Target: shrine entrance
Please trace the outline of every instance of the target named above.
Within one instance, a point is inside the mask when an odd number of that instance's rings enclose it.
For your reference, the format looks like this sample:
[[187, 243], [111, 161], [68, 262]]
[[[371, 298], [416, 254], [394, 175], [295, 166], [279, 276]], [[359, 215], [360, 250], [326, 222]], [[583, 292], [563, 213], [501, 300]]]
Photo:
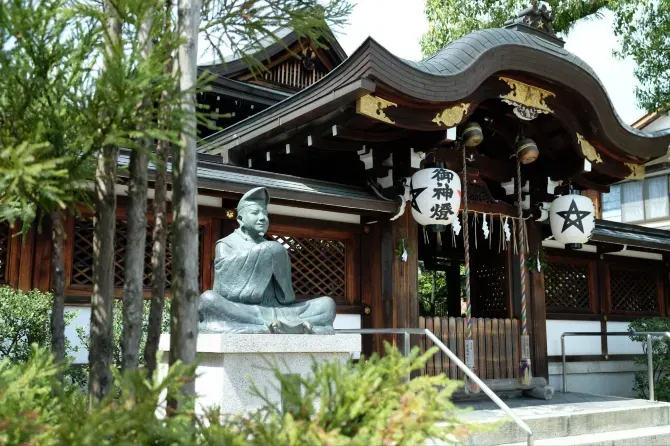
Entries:
[[[518, 307], [515, 319], [514, 290], [518, 285], [514, 266], [518, 264], [518, 249], [512, 228], [512, 219], [507, 219], [510, 240], [506, 240], [505, 219], [491, 214], [472, 213], [469, 222], [472, 315], [471, 324], [475, 363], [479, 376], [484, 379], [513, 379], [519, 377], [520, 339]], [[466, 316], [464, 250], [462, 230], [458, 235], [450, 229], [441, 235], [439, 242], [437, 234], [419, 229], [418, 257], [419, 261], [418, 292], [420, 317], [419, 325], [434, 332], [461, 360], [465, 362]], [[439, 352], [426, 364], [425, 373], [432, 375], [444, 373], [453, 379], [463, 379], [463, 372], [452, 363], [445, 354]], [[434, 346], [429, 339], [423, 337], [420, 346], [424, 350]]]

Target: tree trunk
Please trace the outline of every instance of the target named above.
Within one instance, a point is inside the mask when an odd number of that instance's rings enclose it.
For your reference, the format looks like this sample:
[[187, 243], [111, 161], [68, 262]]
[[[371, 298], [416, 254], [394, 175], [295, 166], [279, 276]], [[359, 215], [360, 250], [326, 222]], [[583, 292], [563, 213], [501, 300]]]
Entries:
[[149, 317], [147, 340], [144, 353], [145, 365], [149, 376], [152, 376], [157, 366], [156, 359], [162, 327], [162, 320], [164, 303], [166, 274], [165, 273], [165, 261], [167, 230], [166, 195], [167, 187], [167, 172], [166, 168], [168, 153], [170, 147], [168, 141], [158, 141], [156, 152], [159, 164], [156, 169], [155, 188], [155, 194], [153, 204], [154, 224], [152, 254], [152, 279], [151, 302]]
[[[196, 200], [197, 192], [196, 159], [196, 132], [195, 95], [191, 92], [185, 98], [182, 106], [186, 115], [184, 129], [181, 134], [180, 144], [173, 149], [173, 183], [174, 187], [173, 210], [173, 254], [171, 290], [173, 295], [171, 325], [170, 364], [180, 361], [186, 364], [194, 364], [196, 359], [196, 347], [198, 327], [197, 304], [199, 294], [198, 283], [198, 221]], [[180, 74], [180, 87], [182, 91], [193, 90], [197, 75], [197, 47], [200, 12], [200, 0], [179, 0], [178, 11], [178, 25], [179, 35], [186, 40], [179, 46], [178, 59]], [[191, 394], [195, 393], [195, 382], [191, 381], [182, 388], [185, 393]]]
[[91, 298], [91, 311], [89, 357], [89, 403], [93, 404], [101, 399], [110, 391], [112, 383], [112, 376], [110, 368], [112, 364], [113, 348], [113, 318], [114, 280], [114, 259], [115, 249], [114, 242], [116, 223], [115, 210], [116, 206], [115, 183], [118, 151], [116, 147], [106, 147], [101, 150], [97, 160], [95, 189], [96, 197], [96, 206], [94, 222], [93, 277], [93, 292]]
[[[141, 150], [132, 150], [129, 169], [130, 176], [129, 183], [129, 204], [127, 210], [128, 217], [127, 238], [127, 245], [124, 262], [123, 328], [121, 343], [123, 370], [135, 370], [139, 365], [139, 354], [142, 329], [144, 262], [146, 241], [147, 221], [146, 217], [147, 207], [148, 153], [152, 143], [151, 139], [145, 138]], [[142, 57], [147, 58], [151, 49], [151, 42], [149, 38], [152, 17], [149, 13], [142, 25], [140, 32], [140, 45], [143, 45]], [[150, 103], [145, 100], [141, 107], [151, 107]], [[140, 127], [147, 124], [140, 122]]]
[[52, 350], [56, 363], [61, 364], [65, 361], [65, 335], [64, 310], [65, 298], [64, 294], [65, 286], [65, 275], [63, 249], [65, 236], [63, 217], [63, 213], [61, 209], [57, 209], [51, 213], [52, 227], [52, 242], [53, 246], [52, 261], [52, 280], [53, 300], [51, 318], [51, 328]]
[[127, 244], [124, 262], [123, 326], [122, 337], [121, 341], [123, 370], [135, 370], [139, 364], [139, 354], [142, 325], [144, 262], [146, 239], [147, 185], [148, 158], [146, 151], [136, 150], [131, 153], [130, 167], [129, 202], [127, 210], [128, 217], [127, 236]]
[[[117, 167], [118, 147], [106, 146], [99, 151], [96, 165], [95, 184], [96, 207], [94, 220], [93, 261], [93, 292], [91, 298], [91, 311], [89, 353], [89, 406], [93, 406], [111, 391], [112, 381], [111, 367], [113, 354], [113, 326], [114, 270], [114, 240], [116, 224], [115, 208], [116, 204], [115, 184]], [[121, 34], [121, 23], [114, 11], [114, 6], [105, 2], [104, 7], [107, 14], [107, 24], [109, 41], [106, 57], [113, 57], [113, 46], [118, 44]]]
[[[165, 265], [167, 234], [167, 208], [166, 204], [167, 184], [167, 162], [170, 149], [170, 144], [166, 141], [162, 140], [157, 143], [156, 152], [157, 164], [154, 186], [155, 192], [153, 204], [154, 224], [152, 239], [152, 279], [151, 302], [149, 315], [147, 339], [144, 353], [145, 365], [149, 377], [152, 377], [157, 367], [157, 355], [162, 327], [165, 293], [165, 284], [166, 280]], [[168, 0], [165, 4], [165, 26], [168, 31], [172, 30], [173, 23], [171, 19], [172, 9], [172, 2]], [[172, 73], [174, 68], [174, 58], [170, 57], [165, 67], [165, 72]], [[161, 95], [161, 103], [165, 104], [170, 93], [164, 90]]]

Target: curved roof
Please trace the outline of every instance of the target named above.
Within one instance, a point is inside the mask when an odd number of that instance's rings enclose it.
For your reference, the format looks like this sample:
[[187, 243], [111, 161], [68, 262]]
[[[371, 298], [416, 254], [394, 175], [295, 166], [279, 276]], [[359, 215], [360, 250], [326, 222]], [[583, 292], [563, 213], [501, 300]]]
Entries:
[[[450, 44], [437, 54], [420, 62], [412, 62], [396, 57], [369, 37], [349, 58], [318, 82], [308, 88], [254, 116], [208, 138], [207, 151], [215, 150], [223, 146], [236, 145], [276, 134], [307, 121], [306, 113], [314, 118], [317, 107], [322, 106], [329, 96], [335, 98], [340, 90], [357, 80], [364, 79], [383, 84], [415, 100], [433, 103], [448, 103], [460, 100], [474, 93], [485, 80], [499, 72], [520, 72], [569, 88], [583, 97], [593, 110], [590, 123], [583, 124], [598, 129], [598, 138], [603, 143], [633, 157], [652, 158], [665, 155], [670, 143], [670, 130], [646, 132], [635, 129], [624, 123], [614, 109], [601, 82], [590, 66], [561, 46], [536, 34], [513, 29], [489, 29], [472, 33]], [[370, 93], [362, 91], [359, 96]]]
[[[253, 55], [257, 61], [262, 62], [267, 60], [286, 50], [300, 40], [298, 34], [294, 31], [287, 28], [281, 28], [275, 32], [276, 39], [268, 37], [263, 39], [258, 43], [265, 49]], [[199, 68], [207, 70], [220, 76], [231, 77], [250, 70], [247, 63], [243, 58], [228, 55], [223, 62], [206, 64], [200, 65]], [[336, 64], [339, 64], [347, 58], [346, 53], [332, 34], [324, 37], [323, 41], [328, 47]]]

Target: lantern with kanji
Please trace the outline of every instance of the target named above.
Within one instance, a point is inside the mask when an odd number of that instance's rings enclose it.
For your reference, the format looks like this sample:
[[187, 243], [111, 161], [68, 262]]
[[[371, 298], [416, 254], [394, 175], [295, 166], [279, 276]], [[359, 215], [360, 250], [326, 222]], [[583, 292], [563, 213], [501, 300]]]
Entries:
[[459, 175], [451, 170], [441, 167], [433, 167], [420, 170], [412, 176], [410, 186], [412, 213], [413, 217], [419, 224], [432, 226], [437, 231], [439, 227], [451, 224], [458, 214], [461, 198], [461, 183]]
[[550, 215], [550, 223], [553, 236], [555, 240], [566, 245], [566, 248], [580, 249], [582, 244], [587, 242], [590, 238], [595, 227], [595, 209], [592, 200], [588, 197], [580, 195], [571, 194], [556, 198], [551, 204]]

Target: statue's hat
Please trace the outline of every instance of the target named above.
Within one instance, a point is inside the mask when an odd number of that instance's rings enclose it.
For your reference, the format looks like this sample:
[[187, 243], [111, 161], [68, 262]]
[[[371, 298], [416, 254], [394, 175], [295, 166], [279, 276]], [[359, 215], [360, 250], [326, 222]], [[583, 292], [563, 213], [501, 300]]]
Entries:
[[269, 193], [265, 187], [257, 187], [246, 192], [242, 197], [238, 203], [237, 208], [238, 212], [244, 208], [254, 204], [258, 205], [266, 209], [269, 203], [270, 199]]

